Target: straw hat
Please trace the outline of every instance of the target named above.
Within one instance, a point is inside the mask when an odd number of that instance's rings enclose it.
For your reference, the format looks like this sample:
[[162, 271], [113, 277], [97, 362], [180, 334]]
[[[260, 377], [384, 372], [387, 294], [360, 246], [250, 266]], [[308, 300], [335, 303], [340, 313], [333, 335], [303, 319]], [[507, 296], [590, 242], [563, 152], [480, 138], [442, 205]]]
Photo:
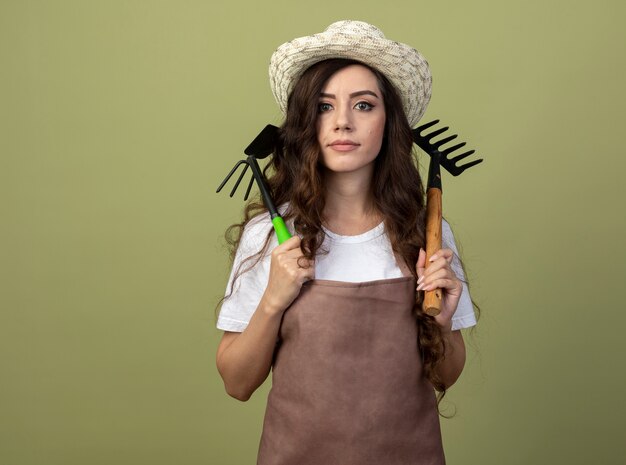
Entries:
[[317, 62], [332, 58], [347, 58], [359, 61], [381, 72], [394, 84], [402, 99], [404, 111], [411, 127], [415, 126], [425, 111], [431, 95], [431, 75], [427, 61], [418, 51], [407, 45], [386, 39], [383, 33], [376, 27], [365, 22], [346, 20], [333, 23], [324, 32], [304, 37], [297, 38], [280, 46], [272, 55], [269, 68], [270, 82], [273, 94], [282, 112], [286, 113], [288, 99], [295, 84], [304, 71]]

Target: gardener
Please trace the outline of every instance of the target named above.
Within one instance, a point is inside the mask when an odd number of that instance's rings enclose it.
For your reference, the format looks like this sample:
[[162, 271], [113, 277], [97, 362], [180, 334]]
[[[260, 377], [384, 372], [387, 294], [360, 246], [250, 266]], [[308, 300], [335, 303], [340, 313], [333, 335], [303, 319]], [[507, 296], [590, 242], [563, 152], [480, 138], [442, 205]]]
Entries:
[[[465, 348], [460, 329], [474, 325], [476, 321], [449, 225], [443, 224], [443, 247], [426, 264], [424, 190], [412, 153], [412, 129], [425, 111], [431, 92], [431, 77], [427, 63], [420, 53], [409, 46], [386, 39], [380, 30], [362, 21], [335, 22], [322, 33], [285, 43], [274, 52], [270, 65], [270, 81], [275, 98], [286, 117], [270, 165], [268, 184], [276, 204], [295, 236], [278, 246], [267, 211], [257, 202], [248, 205], [235, 242], [236, 255], [217, 326], [225, 332], [218, 348], [217, 365], [229, 395], [246, 401], [273, 371], [258, 459], [258, 464], [444, 464], [436, 391], [442, 396], [460, 375], [465, 363]], [[442, 313], [432, 318], [422, 311], [423, 291], [443, 289]]]

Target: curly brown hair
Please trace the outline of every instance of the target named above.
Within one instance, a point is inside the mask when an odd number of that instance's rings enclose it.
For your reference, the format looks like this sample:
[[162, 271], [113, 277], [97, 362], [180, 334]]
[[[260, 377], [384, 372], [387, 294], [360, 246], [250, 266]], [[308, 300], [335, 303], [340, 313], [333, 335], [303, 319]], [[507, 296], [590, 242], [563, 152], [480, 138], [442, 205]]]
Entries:
[[[374, 202], [373, 208], [382, 215], [386, 232], [396, 255], [402, 258], [413, 275], [417, 279], [415, 267], [420, 249], [425, 247], [425, 201], [424, 190], [413, 149], [413, 138], [398, 92], [384, 74], [357, 61], [346, 59], [330, 59], [314, 64], [303, 73], [289, 98], [286, 118], [279, 130], [279, 139], [273, 156], [264, 169], [268, 187], [276, 205], [288, 204], [283, 216], [286, 222], [292, 222], [295, 231], [301, 238], [301, 248], [306, 258], [313, 259], [322, 245], [325, 234], [323, 229], [325, 200], [321, 151], [317, 138], [318, 99], [325, 83], [335, 73], [341, 69], [354, 64], [365, 66], [375, 74], [383, 97], [386, 119], [382, 147], [375, 161], [370, 191]], [[439, 393], [438, 401], [445, 395], [446, 387], [437, 374], [437, 368], [445, 355], [445, 346], [441, 328], [434, 318], [422, 312], [423, 293], [419, 292], [414, 306], [419, 332], [419, 343], [425, 375]], [[233, 260], [245, 227], [252, 218], [268, 211], [257, 197], [245, 205], [243, 222], [228, 227], [226, 234]], [[273, 231], [270, 230], [260, 251], [244, 260], [235, 272], [233, 283], [243, 273], [255, 266], [266, 252]]]

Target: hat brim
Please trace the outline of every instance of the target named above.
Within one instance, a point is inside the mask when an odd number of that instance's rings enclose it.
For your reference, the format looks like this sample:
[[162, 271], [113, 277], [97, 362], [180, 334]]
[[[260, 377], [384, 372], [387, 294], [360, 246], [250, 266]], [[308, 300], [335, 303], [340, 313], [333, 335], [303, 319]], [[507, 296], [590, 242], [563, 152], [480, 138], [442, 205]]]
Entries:
[[425, 111], [430, 99], [432, 80], [428, 63], [420, 53], [410, 46], [380, 37], [332, 32], [326, 32], [295, 39], [280, 46], [273, 54], [270, 63], [270, 84], [275, 98], [282, 112], [286, 114], [288, 98], [301, 75], [313, 64], [327, 59], [338, 58], [352, 59], [363, 63], [383, 73], [396, 88], [402, 100], [404, 112], [411, 127], [415, 126]]

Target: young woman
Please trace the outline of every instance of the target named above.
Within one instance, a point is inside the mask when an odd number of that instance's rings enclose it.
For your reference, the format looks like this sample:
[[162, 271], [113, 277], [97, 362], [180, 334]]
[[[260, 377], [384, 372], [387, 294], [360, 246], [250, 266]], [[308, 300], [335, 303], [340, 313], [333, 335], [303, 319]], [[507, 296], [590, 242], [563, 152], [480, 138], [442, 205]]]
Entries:
[[[236, 252], [225, 299], [220, 312], [217, 327], [225, 331], [217, 352], [217, 366], [230, 396], [246, 401], [272, 370], [272, 382], [258, 457], [258, 464], [444, 464], [435, 388], [441, 394], [458, 379], [465, 362], [465, 349], [460, 329], [475, 325], [473, 308], [456, 255], [453, 237], [446, 222], [443, 226], [443, 247], [425, 264], [425, 216], [424, 191], [412, 153], [411, 129], [424, 112], [430, 96], [431, 77], [426, 61], [414, 48], [386, 39], [380, 30], [364, 22], [342, 21], [313, 36], [296, 39], [279, 47], [272, 57], [269, 71], [272, 90], [287, 118], [279, 131], [279, 143], [270, 163], [269, 191], [295, 236], [278, 246], [268, 214], [260, 204], [248, 204], [234, 241]], [[442, 312], [434, 318], [420, 310], [424, 290], [443, 289]]]

